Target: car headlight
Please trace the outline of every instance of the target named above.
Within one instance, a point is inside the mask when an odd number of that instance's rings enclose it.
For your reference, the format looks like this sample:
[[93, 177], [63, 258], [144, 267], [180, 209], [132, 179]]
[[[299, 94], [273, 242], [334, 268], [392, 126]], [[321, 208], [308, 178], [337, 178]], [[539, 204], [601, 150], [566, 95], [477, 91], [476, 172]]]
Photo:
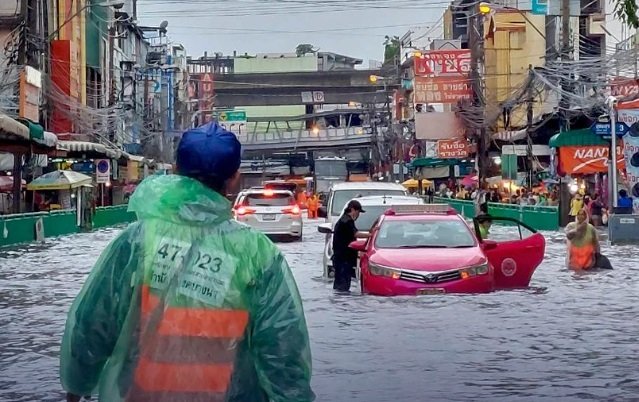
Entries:
[[401, 275], [401, 271], [399, 270], [374, 264], [369, 262], [368, 269], [371, 275], [375, 276], [379, 276], [386, 277], [394, 279], [399, 279]]
[[489, 266], [487, 261], [486, 263], [479, 265], [462, 269], [463, 270], [460, 270], [462, 280], [471, 277], [483, 275], [487, 274], [489, 271]]

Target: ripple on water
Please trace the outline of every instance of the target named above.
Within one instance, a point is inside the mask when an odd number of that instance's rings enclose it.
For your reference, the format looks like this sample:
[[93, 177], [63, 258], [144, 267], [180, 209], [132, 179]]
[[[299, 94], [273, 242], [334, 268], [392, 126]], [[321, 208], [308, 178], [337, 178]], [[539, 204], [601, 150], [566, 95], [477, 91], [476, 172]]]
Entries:
[[[320, 278], [324, 236], [316, 232], [316, 223], [307, 223], [303, 243], [281, 243], [302, 294], [311, 338], [314, 363], [313, 385], [320, 401], [362, 401], [371, 402], [432, 400], [437, 401], [577, 401], [586, 400], [615, 401], [639, 400], [639, 373], [636, 369], [636, 357], [639, 352], [639, 319], [636, 295], [639, 263], [634, 247], [603, 247], [616, 270], [579, 275], [566, 270], [564, 262], [566, 251], [562, 233], [547, 233], [547, 251], [545, 261], [535, 274], [531, 289], [482, 295], [425, 297], [378, 298], [364, 295], [338, 295], [333, 293], [331, 283]], [[100, 252], [120, 230], [110, 229], [88, 234], [70, 236], [0, 252], [0, 401], [61, 401], [57, 362], [60, 341], [67, 310]], [[504, 228], [495, 228], [497, 234], [507, 235]]]

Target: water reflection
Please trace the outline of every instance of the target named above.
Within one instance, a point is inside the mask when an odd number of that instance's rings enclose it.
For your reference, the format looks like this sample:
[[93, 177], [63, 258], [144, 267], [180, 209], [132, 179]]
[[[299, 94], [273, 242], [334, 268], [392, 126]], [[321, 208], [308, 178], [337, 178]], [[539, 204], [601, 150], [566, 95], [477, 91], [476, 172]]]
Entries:
[[[385, 298], [357, 295], [340, 295], [333, 293], [331, 284], [321, 278], [323, 236], [310, 225], [306, 228], [304, 243], [281, 243], [303, 295], [312, 343], [314, 362], [313, 384], [319, 401], [360, 401], [364, 402], [409, 401], [578, 401], [582, 400], [631, 401], [639, 399], [639, 375], [636, 370], [639, 324], [636, 299], [638, 259], [632, 247], [621, 246], [605, 250], [616, 270], [577, 275], [564, 268], [565, 246], [562, 233], [547, 233], [547, 257], [535, 275], [530, 289], [486, 294]], [[58, 378], [58, 346], [67, 310], [92, 264], [117, 231], [112, 229], [85, 235], [76, 235], [49, 242], [0, 252], [0, 401], [62, 401]], [[499, 236], [513, 236], [506, 229], [495, 227], [490, 231]]]

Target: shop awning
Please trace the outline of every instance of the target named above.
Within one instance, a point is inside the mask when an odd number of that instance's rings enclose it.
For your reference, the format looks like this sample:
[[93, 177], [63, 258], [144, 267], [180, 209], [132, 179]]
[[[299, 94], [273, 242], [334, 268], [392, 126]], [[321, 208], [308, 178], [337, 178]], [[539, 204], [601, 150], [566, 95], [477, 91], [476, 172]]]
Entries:
[[600, 137], [592, 133], [592, 131], [588, 128], [583, 129], [573, 130], [559, 133], [550, 138], [549, 142], [549, 146], [553, 148], [581, 146], [607, 145], [610, 143]]
[[110, 158], [117, 159], [122, 155], [122, 151], [108, 148], [102, 144], [90, 142], [78, 141], [58, 141], [58, 148], [69, 152], [86, 153], [95, 153], [103, 155]]
[[30, 139], [29, 130], [27, 127], [16, 120], [0, 112], [0, 139], [10, 140], [29, 141]]
[[411, 166], [415, 168], [424, 167], [452, 166], [460, 164], [460, 159], [450, 159], [428, 158], [416, 158], [411, 162]]
[[43, 133], [43, 138], [40, 140], [36, 140], [36, 143], [37, 142], [48, 147], [56, 147], [57, 145], [58, 140], [57, 136], [53, 133], [45, 131]]
[[143, 164], [147, 164], [151, 163], [151, 161], [142, 156], [130, 154], [124, 151], [122, 156], [126, 159], [129, 160]]

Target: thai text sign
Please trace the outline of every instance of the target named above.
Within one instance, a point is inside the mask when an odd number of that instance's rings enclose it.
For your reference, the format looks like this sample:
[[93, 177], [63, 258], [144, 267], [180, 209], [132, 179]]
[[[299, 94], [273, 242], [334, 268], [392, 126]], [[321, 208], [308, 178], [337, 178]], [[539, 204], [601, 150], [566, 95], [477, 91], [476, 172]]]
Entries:
[[639, 80], [634, 78], [614, 77], [610, 82], [610, 94], [613, 96], [619, 96], [624, 97], [628, 96], [635, 95], [639, 92]]
[[[609, 147], [602, 144], [602, 146], [563, 147], [559, 148], [560, 169], [565, 173], [572, 175], [603, 173], [608, 172]], [[625, 167], [625, 163], [623, 155], [623, 144], [620, 140], [617, 147], [617, 168], [622, 171]]]
[[469, 149], [468, 142], [464, 139], [460, 139], [456, 140], [439, 140], [437, 143], [438, 152], [438, 157], [442, 159], [460, 159], [467, 158], [469, 154]]
[[415, 104], [422, 103], [456, 103], [461, 100], [472, 99], [472, 88], [469, 80], [461, 78], [435, 78], [415, 77], [414, 100]]
[[467, 77], [470, 71], [470, 50], [465, 49], [463, 50], [443, 50], [431, 51], [420, 57], [414, 58], [414, 72], [415, 76], [444, 77]]

